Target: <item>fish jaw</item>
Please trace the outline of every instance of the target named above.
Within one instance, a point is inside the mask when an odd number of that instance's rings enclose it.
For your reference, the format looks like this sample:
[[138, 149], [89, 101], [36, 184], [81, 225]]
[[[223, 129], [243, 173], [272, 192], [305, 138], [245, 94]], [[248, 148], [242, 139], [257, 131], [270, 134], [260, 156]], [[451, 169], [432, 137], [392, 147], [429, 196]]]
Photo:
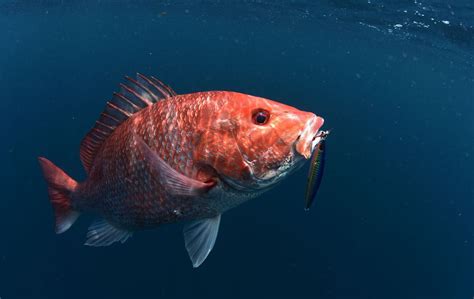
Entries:
[[322, 126], [324, 122], [324, 118], [314, 115], [306, 123], [295, 145], [295, 148], [298, 153], [306, 159], [310, 158], [313, 151], [321, 139], [317, 137], [318, 131]]

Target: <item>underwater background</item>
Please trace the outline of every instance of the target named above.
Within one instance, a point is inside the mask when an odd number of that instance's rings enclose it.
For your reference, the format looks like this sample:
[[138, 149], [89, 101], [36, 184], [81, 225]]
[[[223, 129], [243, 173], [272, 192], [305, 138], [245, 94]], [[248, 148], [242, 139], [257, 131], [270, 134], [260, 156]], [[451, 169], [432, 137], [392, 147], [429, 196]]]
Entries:
[[[298, 298], [474, 298], [474, 3], [470, 0], [436, 1], [418, 0], [222, 1], [0, 1], [0, 88], [1, 112], [0, 298]], [[86, 177], [79, 160], [79, 145], [126, 74], [132, 76], [137, 72], [158, 77], [179, 93], [209, 90], [233, 90], [273, 99], [325, 117], [324, 129], [333, 129], [327, 141], [326, 172], [314, 206], [308, 213], [303, 210], [307, 167], [301, 169], [269, 192], [224, 214], [215, 248], [201, 268], [193, 269], [183, 244], [182, 225], [178, 224], [136, 233], [126, 244], [100, 248], [83, 247], [87, 228], [94, 217], [84, 214], [66, 234], [55, 235], [53, 214], [36, 157], [45, 155], [79, 182]]]

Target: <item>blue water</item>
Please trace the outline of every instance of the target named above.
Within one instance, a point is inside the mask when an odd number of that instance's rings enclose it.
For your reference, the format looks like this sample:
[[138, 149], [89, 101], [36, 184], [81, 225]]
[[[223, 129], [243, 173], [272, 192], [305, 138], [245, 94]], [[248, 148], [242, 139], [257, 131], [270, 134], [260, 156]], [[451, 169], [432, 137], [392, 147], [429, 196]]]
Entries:
[[[0, 221], [0, 298], [295, 298], [474, 298], [474, 5], [471, 0], [435, 1], [422, 0], [384, 1], [329, 0], [321, 1], [220, 1], [127, 1], [0, 1], [1, 180]], [[215, 248], [201, 268], [193, 269], [182, 242], [181, 224], [135, 234], [126, 244], [94, 249], [82, 245], [92, 216], [82, 216], [66, 234], [54, 235], [52, 210], [36, 158], [40, 155], [48, 157], [79, 181], [86, 177], [79, 160], [79, 144], [124, 76], [138, 71], [161, 79], [180, 93], [208, 90], [234, 90], [273, 99], [325, 117], [325, 129], [334, 129], [328, 139], [325, 176], [312, 211], [303, 212], [306, 169], [300, 171], [266, 194], [224, 214]]]

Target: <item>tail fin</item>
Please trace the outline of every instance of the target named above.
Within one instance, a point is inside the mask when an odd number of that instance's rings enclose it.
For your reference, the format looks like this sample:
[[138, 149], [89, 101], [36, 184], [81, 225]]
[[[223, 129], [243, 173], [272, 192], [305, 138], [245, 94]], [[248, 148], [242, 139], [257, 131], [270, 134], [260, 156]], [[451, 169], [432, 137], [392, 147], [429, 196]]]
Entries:
[[43, 171], [43, 174], [48, 186], [49, 197], [54, 210], [56, 221], [55, 230], [57, 234], [62, 233], [69, 229], [79, 216], [79, 212], [73, 210], [70, 195], [77, 188], [78, 183], [67, 175], [66, 173], [56, 166], [50, 161], [40, 156], [38, 159]]

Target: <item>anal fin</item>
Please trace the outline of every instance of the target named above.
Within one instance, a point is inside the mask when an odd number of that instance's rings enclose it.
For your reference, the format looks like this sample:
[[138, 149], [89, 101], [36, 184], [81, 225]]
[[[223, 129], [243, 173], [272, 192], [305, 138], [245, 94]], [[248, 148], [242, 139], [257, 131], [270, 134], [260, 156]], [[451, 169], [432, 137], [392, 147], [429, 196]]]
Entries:
[[89, 228], [87, 235], [87, 239], [84, 245], [98, 247], [104, 246], [108, 246], [116, 242], [124, 243], [128, 238], [132, 236], [133, 232], [121, 229], [115, 227], [104, 219], [100, 219], [93, 222]]

